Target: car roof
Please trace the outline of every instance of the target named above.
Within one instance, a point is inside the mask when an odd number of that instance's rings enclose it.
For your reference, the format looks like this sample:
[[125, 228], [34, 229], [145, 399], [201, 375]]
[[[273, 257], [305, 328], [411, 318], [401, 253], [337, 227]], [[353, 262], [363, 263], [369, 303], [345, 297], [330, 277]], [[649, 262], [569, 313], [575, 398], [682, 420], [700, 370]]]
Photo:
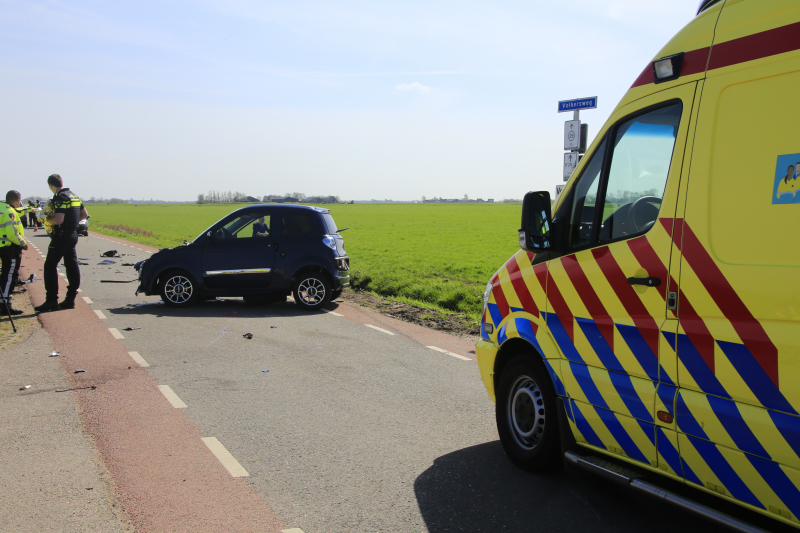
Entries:
[[311, 206], [301, 205], [290, 205], [278, 203], [263, 203], [261, 204], [252, 204], [238, 209], [233, 212], [243, 212], [261, 209], [265, 207], [295, 210], [300, 209], [307, 210], [311, 210], [323, 214], [331, 213], [329, 209]]

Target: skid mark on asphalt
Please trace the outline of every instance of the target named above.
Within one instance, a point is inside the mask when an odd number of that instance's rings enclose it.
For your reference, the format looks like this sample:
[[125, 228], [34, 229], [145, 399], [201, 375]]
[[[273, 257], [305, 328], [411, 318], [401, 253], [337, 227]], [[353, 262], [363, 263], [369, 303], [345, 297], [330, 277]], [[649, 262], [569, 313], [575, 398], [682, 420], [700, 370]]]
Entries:
[[201, 439], [233, 477], [249, 477], [248, 473], [217, 439], [213, 437], [205, 437]]
[[443, 353], [462, 360], [471, 361], [471, 359], [467, 357], [451, 352], [435, 346], [427, 346], [427, 348], [434, 350], [438, 352]]
[[170, 403], [173, 407], [181, 409], [188, 407], [177, 395], [168, 385], [159, 385], [158, 388], [165, 397]]
[[103, 320], [107, 319], [106, 315], [101, 311], [99, 310], [94, 310], [95, 313], [98, 317], [99, 318]]
[[384, 333], [390, 335], [394, 336], [396, 334], [394, 333], [389, 331], [373, 325], [369, 324], [365, 324], [365, 326]]
[[114, 328], [109, 328], [109, 330], [114, 337], [115, 338], [119, 340], [124, 340], [124, 336], [120, 333], [118, 329]]
[[138, 352], [132, 351], [134, 352], [128, 352], [132, 359], [140, 366], [145, 368], [150, 366], [141, 356]]

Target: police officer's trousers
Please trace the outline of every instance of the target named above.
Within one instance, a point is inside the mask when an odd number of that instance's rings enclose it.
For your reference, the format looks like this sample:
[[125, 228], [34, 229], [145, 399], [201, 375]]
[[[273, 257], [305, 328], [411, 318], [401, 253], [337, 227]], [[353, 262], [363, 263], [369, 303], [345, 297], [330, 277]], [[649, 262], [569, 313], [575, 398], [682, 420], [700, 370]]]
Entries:
[[51, 302], [58, 300], [58, 277], [57, 266], [63, 258], [68, 284], [66, 299], [74, 300], [80, 285], [80, 272], [75, 248], [78, 241], [77, 232], [67, 235], [52, 237], [49, 247], [43, 270], [46, 293], [46, 301]]
[[21, 256], [22, 248], [13, 244], [8, 246], [0, 247], [0, 260], [2, 265], [0, 273], [0, 291], [5, 299], [10, 300], [13, 290], [13, 281], [19, 268]]

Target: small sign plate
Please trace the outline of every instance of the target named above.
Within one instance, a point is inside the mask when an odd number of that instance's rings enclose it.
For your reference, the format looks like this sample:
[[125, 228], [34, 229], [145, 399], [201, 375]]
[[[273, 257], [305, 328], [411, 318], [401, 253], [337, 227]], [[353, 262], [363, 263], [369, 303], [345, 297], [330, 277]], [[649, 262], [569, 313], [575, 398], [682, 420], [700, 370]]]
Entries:
[[564, 138], [564, 150], [578, 150], [580, 146], [581, 136], [581, 124], [580, 120], [565, 121]]
[[567, 181], [574, 171], [576, 167], [579, 160], [578, 153], [576, 152], [564, 153], [564, 158], [563, 177], [565, 182]]
[[555, 199], [556, 199], [559, 197], [565, 186], [566, 185], [556, 185], [555, 190], [556, 190]]
[[583, 109], [593, 109], [597, 108], [597, 97], [589, 97], [585, 98], [562, 101], [558, 101], [558, 112], [568, 112]]

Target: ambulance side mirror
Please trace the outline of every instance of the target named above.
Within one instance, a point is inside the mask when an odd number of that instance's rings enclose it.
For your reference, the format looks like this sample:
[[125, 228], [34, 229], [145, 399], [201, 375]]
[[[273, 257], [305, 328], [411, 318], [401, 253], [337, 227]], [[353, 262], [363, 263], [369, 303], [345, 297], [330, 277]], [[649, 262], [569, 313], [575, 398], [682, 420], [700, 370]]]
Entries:
[[523, 250], [534, 253], [552, 250], [554, 243], [554, 228], [552, 224], [550, 193], [545, 191], [529, 192], [525, 195], [523, 202], [521, 226], [518, 233], [520, 246]]

